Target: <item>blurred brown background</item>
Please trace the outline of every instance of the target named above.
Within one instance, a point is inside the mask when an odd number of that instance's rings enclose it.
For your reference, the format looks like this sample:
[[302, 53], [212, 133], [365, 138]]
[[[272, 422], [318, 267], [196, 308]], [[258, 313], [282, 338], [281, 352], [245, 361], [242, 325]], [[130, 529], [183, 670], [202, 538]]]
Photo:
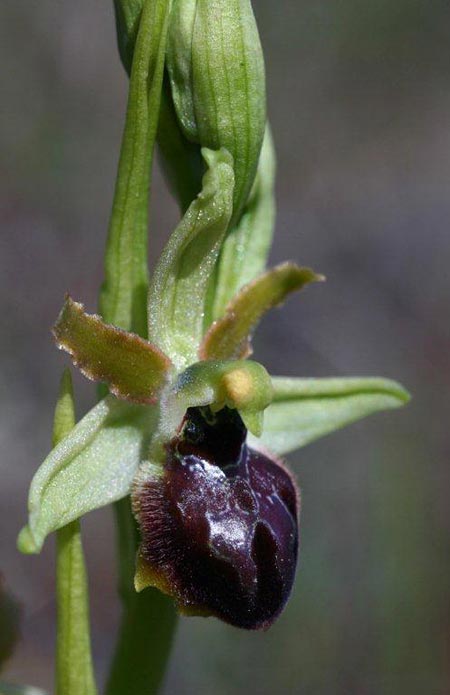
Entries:
[[[328, 284], [311, 288], [265, 320], [256, 342], [256, 356], [275, 373], [310, 375], [383, 375], [400, 379], [415, 395], [408, 409], [377, 416], [310, 446], [290, 458], [303, 490], [302, 543], [301, 560], [293, 598], [279, 622], [267, 634], [246, 634], [209, 619], [181, 619], [165, 694], [194, 694], [409, 695], [450, 693], [450, 507], [449, 503], [450, 309], [450, 6], [445, 0], [318, 0], [311, 2], [258, 0], [255, 5], [266, 55], [270, 113], [278, 151], [278, 225], [272, 260], [295, 259], [327, 274]], [[23, 640], [5, 675], [10, 680], [52, 688], [54, 557], [51, 540], [40, 557], [22, 557], [15, 549], [16, 534], [25, 520], [27, 487], [32, 474], [48, 450], [53, 406], [63, 359], [53, 347], [49, 331], [67, 290], [93, 310], [102, 276], [102, 257], [123, 121], [127, 83], [117, 55], [111, 1], [3, 0], [0, 9], [0, 199], [2, 226], [0, 245], [0, 394], [1, 506], [0, 569], [24, 607]], [[101, 679], [105, 676], [118, 619], [111, 512], [105, 509], [86, 518], [84, 526], [90, 575], [94, 649]], [[152, 192], [151, 263], [177, 218], [177, 212], [158, 174]], [[80, 415], [94, 402], [94, 388], [76, 377]]]

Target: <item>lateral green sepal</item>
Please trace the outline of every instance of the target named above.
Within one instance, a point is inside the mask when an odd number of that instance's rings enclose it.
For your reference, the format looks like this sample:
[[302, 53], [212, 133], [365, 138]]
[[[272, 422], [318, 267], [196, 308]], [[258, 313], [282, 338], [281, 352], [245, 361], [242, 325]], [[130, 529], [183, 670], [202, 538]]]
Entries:
[[273, 400], [265, 413], [264, 430], [261, 439], [254, 441], [255, 447], [262, 446], [277, 454], [286, 454], [334, 431], [376, 412], [396, 408], [406, 404], [410, 398], [409, 394], [398, 382], [381, 378], [327, 378], [323, 379], [305, 378], [271, 377], [274, 390]]
[[113, 502], [129, 494], [132, 479], [156, 426], [158, 411], [157, 406], [142, 406], [129, 404], [108, 396], [89, 412], [51, 452], [37, 471], [31, 483], [28, 504], [29, 515], [28, 524], [20, 533], [18, 541], [19, 551], [26, 553], [39, 553], [47, 535], [89, 512]]

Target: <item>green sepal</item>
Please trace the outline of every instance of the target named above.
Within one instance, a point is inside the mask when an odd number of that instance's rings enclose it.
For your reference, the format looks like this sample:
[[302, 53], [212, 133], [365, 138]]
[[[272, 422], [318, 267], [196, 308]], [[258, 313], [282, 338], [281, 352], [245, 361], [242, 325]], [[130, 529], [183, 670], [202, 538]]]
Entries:
[[203, 316], [209, 278], [217, 259], [221, 243], [228, 226], [231, 214], [234, 179], [231, 155], [226, 150], [212, 151], [204, 149], [202, 153], [208, 167], [203, 179], [203, 190], [192, 203], [178, 226], [170, 237], [158, 263], [151, 283], [148, 302], [149, 340], [167, 354], [179, 370], [198, 360], [198, 350], [203, 334]]
[[181, 128], [187, 140], [212, 149], [226, 148], [233, 155], [236, 180], [234, 199], [233, 223], [238, 220], [253, 185], [265, 129], [266, 115], [264, 62], [257, 28], [250, 0], [174, 0], [171, 15], [167, 51], [167, 64], [174, 105]]
[[275, 453], [282, 455], [299, 448], [319, 438], [376, 412], [400, 407], [408, 402], [410, 397], [407, 391], [397, 382], [381, 378], [328, 378], [322, 379], [302, 378], [272, 377], [274, 392], [272, 403], [265, 412], [264, 430], [262, 437], [254, 442], [255, 446], [263, 446]]
[[68, 295], [53, 330], [53, 334], [59, 348], [65, 350], [71, 357], [73, 362], [87, 378], [96, 381], [106, 382], [111, 392], [121, 398], [138, 403], [153, 403], [168, 379], [172, 366], [170, 360], [156, 347], [137, 335], [129, 333], [103, 322], [99, 316], [86, 313], [82, 304], [74, 302]]
[[275, 167], [275, 153], [269, 125], [267, 125], [256, 176], [252, 190], [243, 210], [242, 216], [235, 227], [227, 235], [222, 246], [214, 280], [213, 303], [210, 314], [211, 321], [220, 318], [225, 312], [226, 306], [242, 287], [250, 282], [264, 271], [273, 236], [275, 217], [275, 200], [274, 189]]
[[288, 294], [301, 289], [310, 282], [324, 280], [323, 276], [318, 275], [308, 268], [302, 268], [292, 263], [283, 263], [268, 271], [244, 287], [240, 291], [227, 305], [225, 315], [213, 323], [204, 337], [199, 354], [202, 359], [221, 360], [246, 358], [252, 351], [250, 341], [252, 332], [263, 315], [270, 309], [282, 303]]
[[205, 361], [194, 364], [180, 374], [176, 382], [168, 387], [161, 400], [161, 420], [159, 430], [164, 441], [170, 440], [177, 432], [186, 411], [190, 407], [210, 406], [213, 411], [217, 411], [226, 406], [238, 410], [247, 428], [257, 437], [262, 433], [263, 413], [272, 400], [272, 385], [270, 377], [264, 367], [256, 362], [248, 360], [236, 361]]
[[53, 449], [37, 471], [31, 483], [28, 504], [29, 515], [28, 524], [20, 533], [18, 541], [19, 551], [26, 553], [39, 553], [46, 536], [88, 512], [111, 503], [129, 494], [132, 479], [156, 426], [158, 415], [158, 407], [133, 405], [118, 400], [113, 396], [108, 396], [87, 414], [75, 427], [66, 438]]

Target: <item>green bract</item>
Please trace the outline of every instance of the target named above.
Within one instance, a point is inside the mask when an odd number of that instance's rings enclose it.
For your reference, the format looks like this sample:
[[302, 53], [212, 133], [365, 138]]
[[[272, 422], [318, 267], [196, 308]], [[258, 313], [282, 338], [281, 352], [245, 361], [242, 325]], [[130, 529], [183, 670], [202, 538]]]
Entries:
[[164, 249], [151, 282], [148, 304], [149, 339], [166, 353], [179, 369], [197, 360], [197, 355], [203, 334], [203, 325], [208, 283], [220, 250], [220, 246], [226, 232], [232, 212], [232, 198], [234, 186], [233, 161], [226, 149], [215, 152], [205, 149], [202, 153], [209, 167], [204, 177], [202, 190], [192, 203]]

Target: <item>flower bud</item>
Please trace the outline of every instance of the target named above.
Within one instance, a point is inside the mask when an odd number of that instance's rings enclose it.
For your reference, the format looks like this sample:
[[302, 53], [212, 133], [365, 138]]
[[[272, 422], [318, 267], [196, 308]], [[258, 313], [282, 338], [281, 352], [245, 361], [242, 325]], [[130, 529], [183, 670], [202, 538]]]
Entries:
[[133, 508], [142, 533], [135, 587], [139, 590], [151, 585], [174, 597], [181, 614], [213, 615], [235, 626], [248, 629], [263, 629], [269, 627], [282, 611], [291, 592], [297, 561], [299, 497], [292, 475], [277, 461], [248, 447], [246, 441], [246, 429], [237, 411], [225, 408], [215, 414], [208, 408], [189, 408], [180, 432], [166, 448], [166, 459], [163, 467], [150, 464], [142, 468], [136, 480], [133, 495]]
[[[180, 128], [186, 141], [215, 150], [225, 147], [233, 157], [235, 173], [234, 210], [232, 222], [236, 222], [249, 195], [255, 176], [265, 129], [266, 115], [264, 62], [257, 28], [250, 0], [173, 0], [167, 48], [167, 65], [173, 104]], [[180, 162], [174, 162], [170, 168], [176, 169]]]

